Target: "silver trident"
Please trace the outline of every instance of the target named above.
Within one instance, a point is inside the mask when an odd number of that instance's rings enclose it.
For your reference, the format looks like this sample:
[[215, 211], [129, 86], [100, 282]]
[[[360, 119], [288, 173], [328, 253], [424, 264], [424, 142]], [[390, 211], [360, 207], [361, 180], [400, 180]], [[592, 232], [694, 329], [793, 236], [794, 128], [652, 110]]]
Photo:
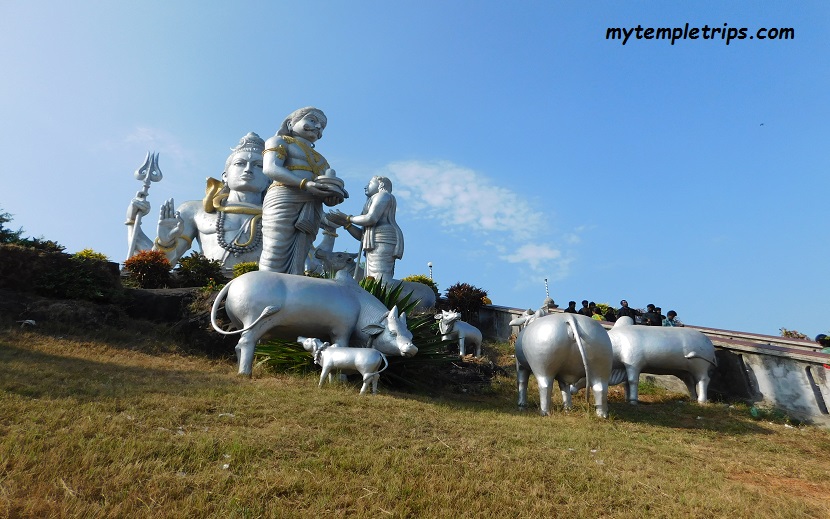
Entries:
[[[143, 163], [134, 173], [136, 179], [143, 182], [143, 186], [141, 190], [137, 192], [136, 197], [142, 200], [146, 199], [152, 182], [157, 182], [161, 180], [163, 175], [158, 165], [158, 153], [147, 152], [146, 156]], [[140, 228], [142, 213], [138, 212], [134, 221], [127, 258], [132, 257], [135, 251], [136, 245], [137, 230]]]

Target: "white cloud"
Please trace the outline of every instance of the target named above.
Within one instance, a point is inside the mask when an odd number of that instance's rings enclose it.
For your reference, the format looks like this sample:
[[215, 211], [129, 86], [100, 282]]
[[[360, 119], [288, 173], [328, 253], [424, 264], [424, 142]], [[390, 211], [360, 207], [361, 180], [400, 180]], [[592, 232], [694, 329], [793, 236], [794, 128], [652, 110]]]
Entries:
[[555, 249], [543, 244], [525, 244], [516, 249], [514, 253], [500, 257], [510, 263], [526, 263], [535, 271], [539, 270], [543, 264], [554, 260], [560, 259], [562, 255], [561, 251]]
[[522, 264], [537, 276], [549, 272], [560, 272], [567, 268], [562, 252], [552, 245], [549, 217], [513, 191], [494, 184], [490, 178], [471, 169], [462, 167], [447, 161], [422, 162], [418, 161], [404, 161], [387, 164], [380, 173], [392, 179], [394, 194], [405, 203], [399, 204], [399, 211], [410, 213], [417, 217], [437, 220], [442, 226], [457, 232], [471, 232], [478, 235], [482, 244], [490, 244], [497, 258], [512, 264]]
[[383, 172], [393, 180], [395, 194], [407, 201], [407, 210], [439, 221], [443, 226], [461, 226], [477, 232], [506, 232], [520, 239], [530, 239], [544, 223], [545, 217], [541, 212], [533, 210], [526, 201], [510, 190], [493, 184], [489, 178], [474, 171], [446, 161], [428, 162], [408, 161], [388, 164]]

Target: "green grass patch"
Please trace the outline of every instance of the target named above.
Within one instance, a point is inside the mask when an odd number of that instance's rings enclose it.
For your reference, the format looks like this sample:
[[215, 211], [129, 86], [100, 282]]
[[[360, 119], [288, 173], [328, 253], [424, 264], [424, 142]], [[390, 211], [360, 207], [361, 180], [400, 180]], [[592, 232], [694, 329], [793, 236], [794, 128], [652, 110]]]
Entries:
[[[575, 409], [566, 413], [558, 403], [550, 417], [516, 409], [515, 379], [509, 345], [486, 343], [481, 366], [497, 366], [487, 383], [469, 384], [468, 391], [404, 392], [385, 387], [378, 396], [357, 396], [357, 383], [335, 384], [318, 389], [316, 372], [284, 375], [259, 366], [251, 379], [237, 377], [235, 362], [188, 355], [171, 341], [164, 327], [121, 325], [118, 329], [76, 334], [5, 324], [0, 336], [0, 517], [554, 517], [825, 517], [829, 516], [830, 431], [752, 417], [746, 405], [702, 404], [655, 388], [638, 407], [625, 403], [620, 385], [611, 389], [609, 420], [596, 419], [582, 392], [574, 397]], [[538, 393], [531, 377], [530, 404], [538, 407]]]

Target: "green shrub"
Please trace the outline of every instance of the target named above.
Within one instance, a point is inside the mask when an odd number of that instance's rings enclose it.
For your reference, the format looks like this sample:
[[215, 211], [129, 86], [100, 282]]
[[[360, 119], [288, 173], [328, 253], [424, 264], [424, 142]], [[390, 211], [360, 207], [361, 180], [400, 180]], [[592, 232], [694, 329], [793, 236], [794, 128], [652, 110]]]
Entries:
[[783, 337], [810, 340], [810, 337], [796, 330], [789, 330], [782, 327], [780, 330], [780, 335]]
[[87, 248], [77, 252], [73, 256], [74, 258], [95, 260], [107, 262], [110, 260], [105, 254], [97, 252], [89, 248]]
[[479, 310], [485, 303], [485, 298], [487, 298], [487, 291], [466, 283], [456, 283], [448, 288], [446, 292], [447, 304], [451, 309], [458, 311], [462, 314], [462, 320], [469, 322], [478, 320], [478, 314]]
[[233, 270], [233, 277], [235, 278], [249, 272], [258, 270], [258, 262], [241, 262], [234, 265]]
[[189, 256], [181, 257], [175, 270], [180, 286], [185, 287], [202, 287], [220, 280], [224, 278], [222, 261], [212, 260], [197, 251], [193, 251]]
[[438, 289], [438, 286], [432, 279], [425, 275], [419, 274], [408, 276], [403, 278], [402, 281], [415, 282], [421, 283], [428, 286], [432, 289], [435, 294], [437, 301], [441, 295]]
[[42, 236], [40, 237], [19, 239], [14, 243], [17, 245], [46, 252], [63, 252], [66, 248], [57, 242], [52, 240], [45, 240]]
[[125, 261], [125, 267], [129, 272], [129, 277], [134, 281], [142, 288], [162, 288], [170, 285], [170, 273], [171, 265], [163, 252], [148, 250], [139, 252], [132, 257]]
[[31, 292], [46, 297], [65, 299], [79, 299], [97, 302], [111, 302], [121, 295], [121, 288], [118, 270], [112, 264], [100, 260], [71, 256], [61, 252], [48, 252], [18, 245], [0, 245], [0, 288], [26, 293]]

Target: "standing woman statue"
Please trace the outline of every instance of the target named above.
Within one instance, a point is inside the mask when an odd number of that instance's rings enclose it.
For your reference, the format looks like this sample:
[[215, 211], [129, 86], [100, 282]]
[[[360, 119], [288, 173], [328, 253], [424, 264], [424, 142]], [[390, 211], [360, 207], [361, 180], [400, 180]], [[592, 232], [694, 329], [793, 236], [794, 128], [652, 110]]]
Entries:
[[344, 189], [342, 180], [337, 178], [324, 157], [314, 149], [316, 143], [322, 136], [327, 120], [323, 112], [313, 107], [307, 107], [295, 111], [286, 118], [275, 136], [268, 139], [265, 144], [263, 171], [273, 182], [267, 192], [263, 204], [263, 247], [259, 262], [259, 270], [303, 275], [307, 255], [316, 237], [323, 213], [322, 204], [333, 206], [340, 203], [348, 196]]
[[[192, 242], [196, 239], [205, 257], [222, 262], [225, 269], [230, 270], [238, 262], [257, 261], [261, 251], [262, 234], [260, 227], [263, 196], [270, 182], [263, 172], [262, 154], [265, 142], [255, 133], [250, 132], [241, 139], [226, 161], [221, 181], [214, 178], [207, 178], [206, 197], [202, 200], [186, 201], [176, 209], [173, 199], [169, 199], [161, 206], [156, 239], [151, 241], [140, 227], [136, 228], [136, 250], [161, 250], [173, 266], [191, 248]], [[146, 215], [150, 208], [149, 202], [137, 197], [132, 200], [127, 212], [127, 224], [132, 232], [138, 214]]]
[[386, 177], [374, 175], [365, 188], [367, 200], [361, 215], [349, 216], [337, 210], [330, 211], [328, 220], [343, 226], [355, 239], [362, 240], [362, 248], [366, 253], [366, 275], [373, 277], [378, 281], [382, 279], [392, 281], [394, 273], [395, 261], [402, 258], [404, 250], [403, 234], [395, 219], [396, 211], [396, 200], [392, 192], [392, 182]]

